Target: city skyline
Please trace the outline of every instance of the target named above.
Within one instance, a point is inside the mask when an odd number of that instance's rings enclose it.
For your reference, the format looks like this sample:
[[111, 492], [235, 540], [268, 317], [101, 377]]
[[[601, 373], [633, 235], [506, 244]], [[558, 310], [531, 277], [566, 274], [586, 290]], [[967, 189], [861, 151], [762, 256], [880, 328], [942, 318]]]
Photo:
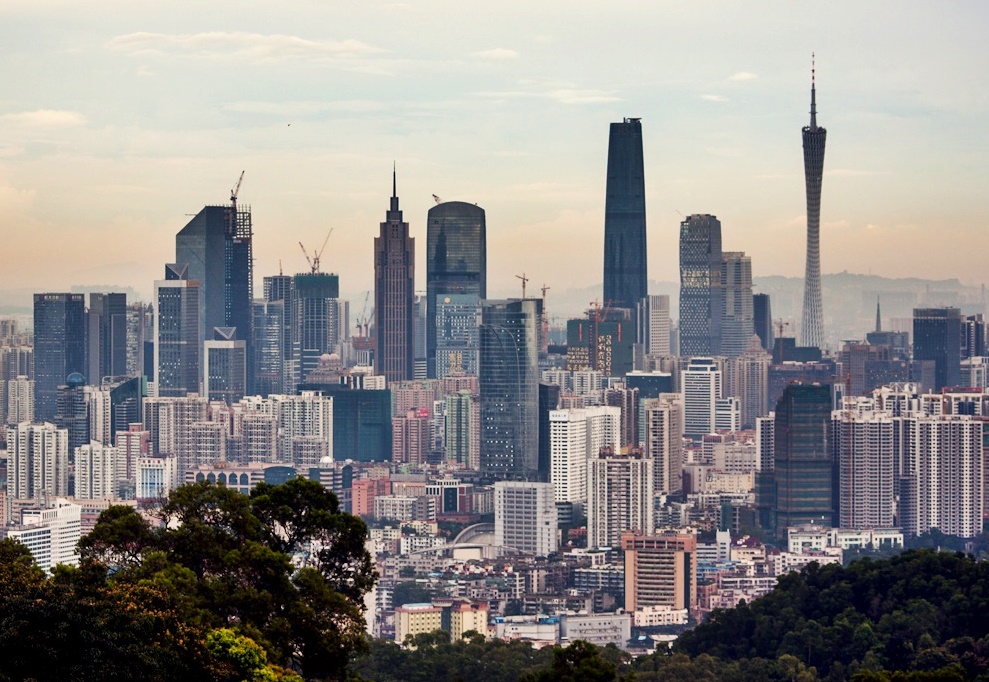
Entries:
[[[569, 6], [566, 31], [556, 21], [557, 4], [527, 9], [528, 27], [517, 31], [517, 7], [489, 8], [485, 27], [444, 41], [429, 39], [439, 16], [450, 20], [444, 3], [369, 5], [342, 10], [305, 6], [274, 13], [220, 3], [183, 17], [148, 8], [110, 12], [110, 3], [83, 10], [68, 3], [7, 2], [0, 32], [11, 58], [0, 67], [7, 88], [0, 110], [0, 216], [12, 257], [0, 277], [0, 289], [66, 290], [73, 284], [133, 285], [147, 297], [176, 232], [202, 204], [222, 204], [242, 169], [247, 171], [239, 200], [254, 207], [256, 276], [306, 270], [296, 242], [319, 243], [329, 227], [336, 227], [324, 261], [348, 292], [372, 289], [369, 267], [387, 166], [396, 158], [407, 169], [406, 212], [413, 236], [424, 236], [432, 195], [484, 205], [490, 222], [489, 268], [492, 292], [509, 289], [520, 271], [558, 290], [582, 285], [600, 266], [605, 197], [600, 173], [606, 158], [605, 122], [641, 116], [650, 129], [645, 141], [650, 273], [655, 281], [676, 280], [676, 212], [716, 214], [726, 223], [725, 249], [747, 251], [756, 275], [803, 276], [805, 222], [798, 127], [806, 121], [806, 63], [815, 50], [831, 140], [820, 238], [824, 272], [873, 272], [890, 276], [953, 277], [979, 285], [982, 268], [979, 250], [925, 251], [934, 230], [944, 239], [976, 239], [985, 221], [980, 171], [986, 143], [979, 132], [988, 102], [975, 83], [988, 54], [977, 37], [988, 10], [969, 2], [949, 14], [915, 3], [894, 13], [839, 2], [810, 15], [797, 6], [729, 4], [717, 11], [683, 5], [630, 5], [620, 18], [593, 6]], [[678, 59], [698, 31], [720, 48]], [[617, 47], [607, 59], [574, 51], [570, 43]], [[621, 30], [633, 38], [651, 30], [657, 40], [617, 40]], [[420, 239], [416, 262], [423, 272], [425, 241]]]

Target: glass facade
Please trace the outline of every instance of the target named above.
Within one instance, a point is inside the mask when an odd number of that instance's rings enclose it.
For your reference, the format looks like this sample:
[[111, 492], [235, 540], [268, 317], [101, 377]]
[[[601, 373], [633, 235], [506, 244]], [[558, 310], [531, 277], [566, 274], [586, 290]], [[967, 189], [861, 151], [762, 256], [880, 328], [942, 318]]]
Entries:
[[834, 479], [835, 473], [829, 440], [832, 405], [831, 385], [827, 384], [808, 384], [795, 383], [788, 385], [776, 406], [774, 428], [774, 456], [776, 519], [776, 530], [779, 537], [786, 537], [786, 527], [812, 522], [824, 526], [833, 526], [835, 519]]
[[605, 215], [604, 272], [604, 298], [607, 305], [634, 310], [637, 303], [647, 295], [646, 224], [642, 132], [641, 123], [638, 118], [626, 118], [623, 122], [610, 124]]
[[388, 382], [414, 379], [414, 290], [415, 240], [409, 235], [409, 224], [404, 222], [395, 188], [393, 175], [393, 192], [385, 222], [380, 223], [379, 236], [374, 239], [375, 295], [375, 333], [377, 348], [374, 364], [377, 373], [385, 376]]
[[723, 303], [721, 223], [714, 215], [689, 215], [680, 226], [680, 355], [685, 356], [709, 356], [721, 354]]
[[457, 201], [436, 204], [428, 213], [426, 266], [427, 270], [426, 350], [427, 374], [430, 378], [442, 378], [437, 369], [437, 322], [438, 302], [449, 296], [472, 296], [479, 300], [486, 298], [486, 220], [484, 210], [476, 205]]
[[480, 328], [480, 359], [479, 368], [481, 435], [480, 470], [502, 479], [538, 480], [538, 415], [539, 401], [538, 338], [541, 314], [541, 299], [490, 301], [482, 302], [482, 322]]
[[69, 374], [86, 372], [86, 341], [87, 333], [84, 294], [42, 293], [34, 295], [34, 341], [35, 419], [39, 421], [50, 421], [56, 413], [56, 398], [58, 387], [64, 384]]
[[962, 320], [959, 308], [919, 308], [913, 310], [913, 356], [916, 361], [934, 361], [934, 386], [924, 386], [925, 390], [939, 391], [945, 387], [958, 386], [961, 380], [960, 373], [961, 351], [961, 330]]
[[458, 368], [468, 375], [477, 376], [478, 368], [478, 346], [479, 340], [478, 321], [480, 300], [477, 296], [469, 294], [449, 294], [439, 296], [436, 300], [435, 330], [436, 334], [436, 373], [438, 377], [445, 377]]

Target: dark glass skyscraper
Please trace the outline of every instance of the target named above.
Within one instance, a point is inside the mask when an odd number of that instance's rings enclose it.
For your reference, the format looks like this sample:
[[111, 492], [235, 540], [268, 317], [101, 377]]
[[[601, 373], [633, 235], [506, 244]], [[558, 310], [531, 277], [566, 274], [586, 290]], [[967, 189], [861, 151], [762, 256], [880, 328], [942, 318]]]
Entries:
[[56, 413], [56, 399], [58, 387], [65, 384], [68, 376], [73, 373], [83, 373], [86, 369], [86, 329], [85, 298], [83, 294], [60, 293], [42, 293], [34, 295], [34, 345], [35, 421], [50, 421]]
[[201, 322], [200, 306], [201, 298], [201, 286], [199, 282], [188, 278], [188, 264], [166, 264], [164, 280], [155, 281], [155, 316], [153, 340], [153, 352], [157, 393], [160, 397], [185, 397], [188, 392], [200, 392], [202, 376], [202, 336], [199, 326]]
[[88, 377], [91, 384], [98, 386], [102, 377], [127, 375], [127, 308], [126, 293], [91, 293], [88, 314]]
[[823, 310], [821, 293], [820, 250], [819, 240], [820, 224], [820, 205], [827, 129], [817, 126], [816, 113], [816, 94], [813, 66], [812, 77], [810, 123], [802, 129], [803, 150], [805, 171], [806, 208], [807, 216], [807, 240], [804, 297], [803, 302], [801, 336], [801, 345], [822, 348], [824, 343]]
[[753, 294], [753, 307], [754, 327], [755, 333], [759, 336], [762, 347], [767, 350], [771, 351], [774, 344], [774, 333], [772, 316], [770, 294]]
[[614, 307], [635, 309], [636, 304], [647, 295], [646, 223], [642, 131], [640, 118], [626, 118], [620, 123], [610, 123], [605, 216], [604, 270], [604, 301]]
[[375, 293], [375, 332], [377, 343], [375, 366], [378, 373], [384, 375], [388, 382], [414, 379], [414, 272], [415, 258], [414, 239], [409, 234], [409, 224], [403, 221], [402, 212], [399, 208], [395, 175], [393, 170], [393, 191], [385, 221], [381, 223], [379, 235], [374, 241]]
[[[239, 207], [234, 199], [228, 206], [205, 206], [176, 236], [176, 263], [188, 265], [188, 280], [199, 281], [201, 288], [201, 343], [211, 337], [213, 329], [219, 327], [236, 327], [236, 337], [248, 343], [248, 357], [252, 359], [252, 316], [253, 282], [252, 221], [250, 208]], [[253, 386], [253, 376], [248, 376], [249, 385]], [[253, 363], [249, 362], [249, 368], [253, 369]]]
[[482, 323], [480, 329], [480, 357], [479, 376], [481, 429], [480, 470], [498, 479], [539, 480], [539, 384], [538, 351], [541, 305], [541, 299], [485, 300], [482, 305]]
[[932, 361], [934, 365], [934, 386], [923, 386], [924, 390], [940, 391], [944, 387], [958, 386], [960, 382], [961, 336], [962, 317], [959, 308], [920, 308], [913, 311], [913, 360], [918, 361]]
[[679, 332], [681, 356], [714, 356], [721, 354], [722, 323], [724, 312], [722, 274], [722, 260], [721, 223], [714, 215], [696, 214], [687, 217], [680, 225], [680, 319]]
[[290, 383], [301, 383], [306, 381], [309, 374], [316, 369], [323, 354], [336, 352], [338, 344], [345, 338], [347, 329], [347, 305], [339, 297], [339, 276], [335, 274], [314, 272], [295, 275], [292, 295], [295, 312], [292, 324], [293, 344], [292, 379]]
[[439, 203], [428, 212], [427, 231], [426, 278], [426, 356], [428, 377], [437, 379], [437, 320], [438, 302], [447, 296], [457, 296], [458, 306], [469, 305], [468, 297], [473, 298], [477, 306], [486, 296], [486, 224], [485, 211], [476, 205], [458, 201]]
[[793, 383], [787, 386], [775, 409], [774, 438], [774, 463], [777, 537], [786, 538], [786, 527], [813, 522], [826, 527], [833, 524], [836, 509], [833, 493], [834, 466], [829, 441], [832, 405], [831, 385], [825, 384], [809, 384]]

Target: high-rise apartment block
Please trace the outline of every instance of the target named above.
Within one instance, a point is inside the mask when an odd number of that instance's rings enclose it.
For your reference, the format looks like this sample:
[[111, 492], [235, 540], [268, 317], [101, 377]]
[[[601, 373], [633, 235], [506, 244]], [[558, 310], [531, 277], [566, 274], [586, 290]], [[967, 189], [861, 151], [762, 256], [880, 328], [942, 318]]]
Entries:
[[590, 407], [585, 409], [555, 410], [549, 411], [550, 463], [550, 480], [553, 484], [555, 500], [559, 502], [585, 503], [588, 499], [587, 475], [589, 464], [604, 447], [616, 451], [620, 446], [620, 427], [621, 409], [616, 407]]
[[640, 301], [647, 296], [647, 247], [643, 149], [641, 120], [637, 118], [626, 118], [620, 123], [610, 123], [605, 212], [604, 267], [604, 300], [613, 306], [633, 310]]
[[63, 498], [57, 498], [50, 506], [22, 510], [21, 515], [21, 526], [6, 530], [6, 537], [16, 540], [25, 546], [30, 552], [39, 568], [50, 574], [58, 564], [73, 566], [78, 564], [78, 551], [77, 546], [81, 536], [81, 506]]
[[414, 288], [415, 256], [414, 239], [409, 234], [409, 224], [403, 221], [393, 171], [393, 190], [385, 222], [381, 222], [379, 235], [374, 240], [375, 302], [375, 333], [377, 341], [377, 354], [374, 362], [378, 373], [384, 375], [389, 382], [414, 379]]
[[50, 423], [33, 424], [22, 423], [7, 427], [7, 457], [8, 495], [15, 499], [35, 499], [47, 496], [68, 496], [69, 466], [68, 432]]
[[643, 441], [645, 454], [654, 463], [654, 483], [656, 492], [662, 494], [676, 493], [682, 490], [683, 448], [683, 408], [680, 394], [662, 394], [658, 397], [644, 400], [642, 408], [642, 427], [644, 431]]
[[622, 533], [630, 530], [650, 535], [655, 530], [654, 513], [654, 463], [642, 450], [633, 448], [625, 452], [617, 452], [606, 447], [588, 461], [587, 521], [587, 547], [620, 547]]
[[634, 612], [642, 607], [664, 605], [674, 609], [687, 609], [694, 613], [698, 606], [697, 577], [697, 537], [692, 533], [667, 531], [655, 534], [629, 532], [622, 534], [621, 547], [624, 552], [625, 582], [625, 607], [627, 611]]
[[441, 370], [449, 366], [450, 358], [440, 358], [441, 353], [463, 353], [462, 367], [470, 374], [472, 352], [475, 356], [478, 348], [470, 348], [471, 334], [459, 325], [469, 316], [471, 304], [476, 306], [487, 297], [486, 280], [486, 219], [484, 210], [475, 204], [457, 201], [439, 203], [429, 210], [427, 219], [426, 284], [426, 318], [425, 322], [427, 377], [442, 378]]
[[681, 402], [683, 406], [683, 435], [697, 439], [707, 434], [714, 433], [717, 429], [717, 401], [723, 398], [723, 373], [721, 364], [717, 359], [708, 357], [693, 357], [681, 374]]

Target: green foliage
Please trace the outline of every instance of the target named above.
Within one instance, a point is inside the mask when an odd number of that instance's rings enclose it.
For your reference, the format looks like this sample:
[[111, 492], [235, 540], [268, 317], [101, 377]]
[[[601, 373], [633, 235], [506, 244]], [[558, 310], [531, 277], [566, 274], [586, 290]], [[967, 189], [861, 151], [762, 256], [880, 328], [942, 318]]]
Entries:
[[281, 486], [260, 485], [250, 497], [220, 486], [203, 483], [181, 487], [157, 510], [165, 524], [154, 528], [132, 509], [114, 506], [102, 514], [92, 534], [81, 543], [81, 564], [75, 569], [61, 568], [48, 580], [33, 566], [25, 549], [16, 543], [0, 541], [0, 679], [201, 680], [343, 680], [349, 656], [365, 647], [362, 597], [376, 577], [363, 545], [364, 523], [339, 511], [336, 497], [317, 483], [297, 478]]

